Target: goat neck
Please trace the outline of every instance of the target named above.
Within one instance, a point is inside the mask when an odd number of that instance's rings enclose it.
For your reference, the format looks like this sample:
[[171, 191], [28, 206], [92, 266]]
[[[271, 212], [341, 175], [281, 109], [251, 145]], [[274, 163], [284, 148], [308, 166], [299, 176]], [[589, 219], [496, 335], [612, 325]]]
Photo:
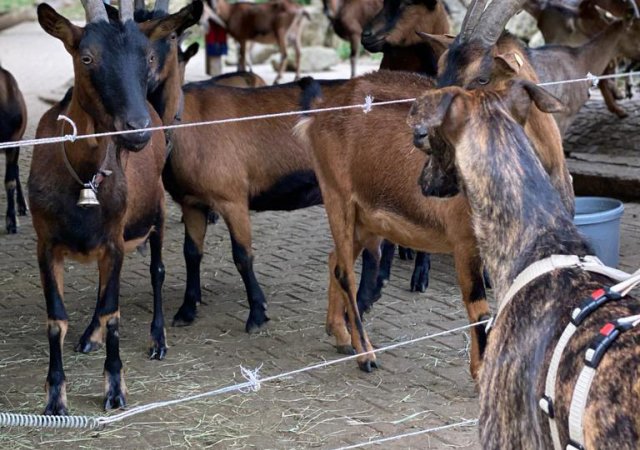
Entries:
[[628, 25], [627, 23], [620, 21], [611, 25], [588, 42], [574, 50], [576, 61], [579, 66], [585, 73], [590, 72], [597, 75], [602, 74], [608, 65], [618, 54], [618, 46], [621, 39], [624, 35]]
[[210, 3], [212, 4], [212, 8], [214, 12], [223, 22], [227, 23], [231, 15], [231, 11], [232, 7], [226, 0], [214, 0]]
[[[575, 254], [581, 256], [589, 253], [588, 247], [578, 233], [568, 213], [536, 154], [522, 127], [503, 110], [496, 113], [495, 108], [489, 108], [482, 104], [469, 117], [468, 125], [464, 127], [460, 141], [456, 146], [456, 164], [473, 212], [473, 221], [481, 252], [491, 274], [498, 299], [502, 298], [517, 275], [532, 263], [554, 254]], [[477, 94], [481, 100], [491, 97], [491, 93]]]

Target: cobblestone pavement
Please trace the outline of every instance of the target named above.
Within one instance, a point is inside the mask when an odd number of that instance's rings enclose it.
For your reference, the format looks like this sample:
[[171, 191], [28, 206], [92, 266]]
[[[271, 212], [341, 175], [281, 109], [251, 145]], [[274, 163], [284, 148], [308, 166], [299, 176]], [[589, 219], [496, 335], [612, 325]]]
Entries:
[[[457, 333], [381, 354], [382, 369], [370, 374], [361, 373], [352, 361], [267, 384], [257, 393], [234, 394], [198, 401], [137, 416], [99, 431], [4, 430], [0, 435], [0, 448], [138, 448], [187, 447], [283, 449], [310, 448], [329, 449], [377, 438], [456, 422], [477, 417], [477, 394], [468, 372], [468, 334]], [[265, 330], [251, 337], [242, 331], [248, 310], [243, 286], [231, 259], [229, 238], [224, 223], [209, 227], [202, 269], [205, 302], [193, 327], [166, 329], [170, 348], [165, 361], [148, 361], [145, 356], [152, 301], [147, 258], [135, 253], [127, 257], [122, 276], [121, 305], [122, 312], [121, 351], [126, 370], [130, 406], [194, 394], [241, 381], [240, 367], [261, 367], [261, 374], [268, 376], [337, 357], [330, 338], [324, 332], [327, 278], [326, 261], [331, 241], [323, 208], [316, 207], [290, 213], [263, 213], [253, 215], [255, 270], [269, 300], [271, 321]], [[18, 236], [0, 235], [0, 308], [4, 331], [0, 343], [0, 411], [40, 413], [44, 405], [44, 383], [49, 352], [44, 327], [46, 317], [35, 256], [35, 238], [29, 217], [24, 219]], [[430, 287], [425, 295], [408, 292], [411, 263], [396, 260], [391, 282], [365, 323], [373, 343], [380, 346], [467, 324], [450, 256], [435, 256], [433, 261]], [[65, 272], [66, 303], [70, 318], [70, 329], [63, 349], [71, 414], [101, 415], [103, 350], [86, 356], [74, 353], [72, 348], [93, 313], [97, 275], [95, 268], [68, 262]], [[180, 213], [170, 200], [164, 253], [167, 275], [164, 290], [165, 312], [169, 322], [182, 300], [185, 279]], [[384, 448], [479, 448], [475, 427], [448, 430], [387, 444]], [[622, 228], [622, 269], [640, 267], [639, 204], [628, 204]], [[32, 137], [34, 124], [44, 107], [36, 98], [43, 89], [30, 66], [24, 76], [29, 107], [33, 114], [27, 135]], [[34, 31], [26, 27], [0, 35], [0, 49], [5, 50], [3, 39], [15, 39], [11, 45]], [[66, 73], [52, 72], [46, 86], [55, 87], [66, 81]], [[26, 181], [29, 151], [22, 155], [23, 177]], [[41, 41], [44, 48], [58, 54], [48, 38]], [[0, 195], [0, 212], [6, 207], [5, 195]], [[15, 46], [6, 51], [17, 59]]]

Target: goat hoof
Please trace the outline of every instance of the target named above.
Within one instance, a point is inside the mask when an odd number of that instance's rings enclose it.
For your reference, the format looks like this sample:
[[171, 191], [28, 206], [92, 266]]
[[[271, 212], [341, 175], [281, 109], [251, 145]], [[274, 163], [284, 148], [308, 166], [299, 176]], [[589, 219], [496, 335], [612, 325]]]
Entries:
[[21, 206], [23, 207], [18, 207], [18, 215], [21, 216], [26, 216], [28, 211], [28, 208], [25, 206]]
[[177, 327], [190, 326], [194, 322], [196, 315], [196, 311], [185, 308], [183, 304], [175, 315], [172, 322], [172, 327]]
[[347, 355], [354, 355], [356, 354], [355, 350], [352, 345], [346, 344], [348, 345], [336, 345], [336, 347], [337, 353]]
[[414, 273], [411, 280], [411, 284], [410, 288], [411, 292], [419, 292], [423, 293], [427, 290], [429, 283], [429, 275], [428, 271], [419, 271], [418, 273]]
[[7, 235], [8, 234], [16, 234], [17, 232], [17, 223], [15, 219], [7, 219], [6, 226]]
[[50, 401], [45, 408], [43, 414], [50, 416], [67, 416], [69, 413], [66, 404], [59, 400], [55, 401]]
[[126, 405], [126, 400], [124, 395], [120, 389], [116, 388], [117, 389], [110, 389], [107, 393], [105, 397], [104, 403], [104, 407], [105, 411], [112, 410], [110, 409], [124, 408]]
[[628, 117], [629, 115], [626, 111], [622, 110], [618, 110], [620, 111], [615, 111], [615, 115], [616, 114], [618, 118], [623, 119]]
[[87, 354], [98, 350], [103, 346], [101, 345], [103, 344], [90, 341], [85, 341], [81, 340], [74, 348], [74, 351], [77, 352]]
[[258, 314], [251, 313], [246, 323], [245, 330], [249, 334], [257, 332], [262, 328], [271, 320], [269, 318], [263, 311]]
[[167, 351], [167, 347], [163, 345], [154, 345], [154, 347], [150, 348], [149, 351], [149, 359], [154, 360], [162, 360], [165, 358]]
[[358, 361], [358, 365], [360, 369], [361, 370], [367, 373], [371, 373], [373, 370], [378, 368], [378, 365], [376, 361], [366, 360], [368, 361]]

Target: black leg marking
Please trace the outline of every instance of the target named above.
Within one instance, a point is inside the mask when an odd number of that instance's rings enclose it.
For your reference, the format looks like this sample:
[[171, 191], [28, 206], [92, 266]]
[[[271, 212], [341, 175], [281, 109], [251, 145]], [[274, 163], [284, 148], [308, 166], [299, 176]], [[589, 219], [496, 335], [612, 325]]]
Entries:
[[156, 229], [149, 238], [151, 257], [150, 270], [153, 293], [153, 318], [151, 324], [151, 346], [149, 350], [150, 359], [156, 359], [161, 360], [165, 357], [167, 350], [162, 303], [162, 288], [165, 278], [165, 268], [162, 259], [162, 244], [163, 222], [161, 217], [156, 224]]
[[423, 252], [417, 252], [416, 255], [414, 271], [411, 280], [411, 292], [425, 292], [429, 284], [429, 274], [431, 265], [430, 260], [430, 254]]
[[[87, 327], [83, 333], [78, 343], [74, 348], [75, 352], [88, 353], [98, 350], [102, 347], [102, 332], [96, 310], [89, 325]], [[97, 309], [99, 303], [99, 299], [97, 300], [96, 309]]]
[[186, 288], [183, 303], [174, 317], [172, 324], [174, 326], [186, 326], [191, 324], [195, 320], [197, 305], [201, 300], [201, 292], [200, 269], [202, 255], [193, 240], [189, 235], [185, 226], [185, 238], [183, 248], [183, 252], [185, 260], [187, 273]]
[[[482, 360], [487, 346], [488, 335], [486, 331], [486, 323], [481, 325], [476, 325], [474, 331], [476, 334], [478, 340], [479, 356]], [[490, 319], [490, 316], [486, 315], [482, 315], [482, 316], [478, 318], [478, 321], [484, 321]]]
[[401, 260], [413, 260], [415, 256], [415, 251], [409, 248], [399, 246], [399, 256]]
[[245, 330], [250, 333], [257, 330], [264, 325], [270, 320], [266, 313], [266, 302], [265, 297], [261, 288], [257, 281], [253, 268], [253, 257], [249, 255], [248, 251], [236, 241], [232, 234], [231, 236], [233, 259], [245, 285], [250, 308], [250, 313], [246, 323]]
[[481, 275], [478, 276], [479, 271], [474, 271], [472, 290], [470, 294], [470, 302], [472, 303], [486, 300], [486, 294], [483, 276]]
[[119, 317], [113, 316], [106, 322], [106, 344], [107, 356], [104, 367], [105, 381], [105, 390], [104, 409], [107, 410], [124, 407], [126, 404], [125, 395], [124, 380], [122, 376], [122, 364], [119, 353]]
[[362, 272], [359, 286], [357, 294], [357, 299], [358, 309], [362, 318], [363, 315], [370, 310], [373, 305], [381, 296], [381, 290], [378, 285], [378, 275], [379, 259], [368, 250], [364, 249], [362, 256]]
[[19, 180], [18, 177], [18, 173], [17, 154], [19, 150], [18, 148], [12, 148], [6, 151], [5, 187], [7, 196], [6, 229], [8, 234], [13, 234], [17, 233], [17, 224], [15, 202], [16, 192]]
[[380, 265], [378, 273], [378, 290], [381, 290], [383, 286], [387, 284], [390, 279], [390, 273], [394, 255], [395, 253], [396, 245], [389, 241], [383, 240], [381, 251], [381, 256]]

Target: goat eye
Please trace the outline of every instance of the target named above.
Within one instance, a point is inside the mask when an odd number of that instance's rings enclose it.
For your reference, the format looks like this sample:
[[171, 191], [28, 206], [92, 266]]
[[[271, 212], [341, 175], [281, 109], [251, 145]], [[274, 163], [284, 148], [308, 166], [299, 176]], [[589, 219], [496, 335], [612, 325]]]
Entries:
[[481, 77], [477, 79], [477, 82], [481, 85], [487, 85], [489, 82], [490, 81], [489, 78], [483, 77]]
[[150, 55], [148, 59], [149, 63], [153, 63], [155, 61], [155, 57], [154, 55]]
[[177, 35], [174, 31], [174, 33], [171, 33], [170, 38], [170, 40], [175, 40], [177, 39]]
[[88, 65], [92, 63], [93, 62], [93, 58], [89, 55], [83, 55], [81, 58], [82, 63], [86, 65]]

